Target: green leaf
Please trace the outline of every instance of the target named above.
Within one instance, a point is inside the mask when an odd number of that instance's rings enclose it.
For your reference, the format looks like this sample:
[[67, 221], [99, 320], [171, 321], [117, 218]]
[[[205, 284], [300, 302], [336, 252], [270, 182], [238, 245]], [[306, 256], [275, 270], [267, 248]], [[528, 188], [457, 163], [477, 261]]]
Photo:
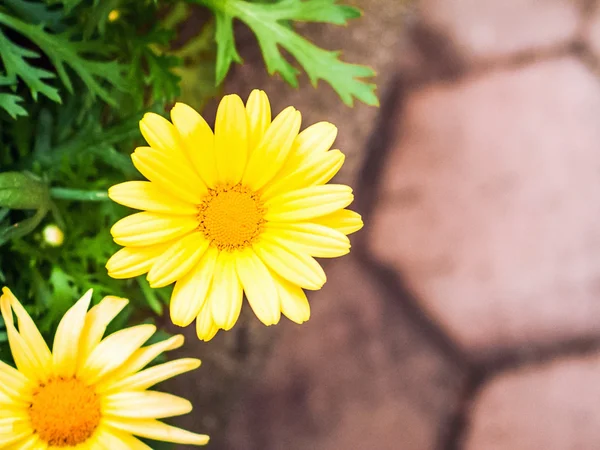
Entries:
[[[123, 75], [125, 68], [115, 61], [103, 61], [87, 59], [84, 55], [91, 52], [102, 55], [109, 51], [105, 43], [98, 41], [80, 41], [72, 40], [69, 32], [54, 35], [46, 32], [43, 25], [32, 25], [0, 12], [0, 23], [24, 35], [39, 47], [48, 57], [54, 66], [62, 82], [69, 92], [73, 93], [73, 87], [66, 70], [67, 67], [71, 68], [83, 82], [93, 96], [97, 95], [109, 104], [116, 105], [116, 100], [103, 84], [106, 82], [122, 92], [127, 91], [127, 84]], [[20, 74], [21, 78], [32, 70], [37, 71], [39, 79], [44, 73], [48, 77], [54, 75], [46, 71], [29, 66]], [[27, 52], [30, 57], [37, 57], [37, 53], [22, 48], [22, 52]], [[4, 57], [0, 41], [0, 54]], [[7, 69], [9, 77], [12, 73]]]
[[44, 24], [52, 28], [58, 25], [62, 16], [62, 12], [57, 9], [50, 9], [46, 4], [38, 2], [22, 0], [4, 0], [5, 5], [12, 9], [20, 18], [29, 23], [38, 24]]
[[216, 84], [220, 84], [224, 79], [233, 61], [241, 64], [242, 60], [236, 49], [233, 28], [233, 17], [226, 14], [218, 10], [215, 10], [216, 24], [216, 30], [215, 39], [217, 43], [216, 81]]
[[46, 0], [51, 4], [63, 4], [67, 13], [77, 6], [83, 1], [81, 0]]
[[347, 105], [351, 106], [355, 98], [369, 105], [378, 105], [378, 100], [375, 94], [375, 85], [361, 80], [375, 76], [374, 71], [368, 67], [344, 62], [339, 59], [339, 52], [329, 51], [319, 48], [287, 26], [288, 21], [318, 22], [344, 25], [350, 19], [360, 16], [360, 11], [352, 7], [337, 4], [337, 0], [282, 0], [271, 4], [251, 3], [245, 0], [191, 0], [205, 5], [214, 11], [216, 19], [216, 39], [218, 47], [216, 73], [217, 83], [221, 83], [233, 62], [242, 62], [235, 46], [233, 27], [233, 19], [240, 19], [256, 34], [269, 74], [279, 73], [291, 86], [298, 86], [298, 70], [289, 63], [281, 53], [281, 47], [291, 54], [305, 70], [314, 87], [320, 79], [329, 83]]
[[32, 232], [40, 223], [47, 213], [49, 211], [44, 208], [39, 208], [33, 216], [14, 224], [0, 230], [0, 246], [11, 240], [20, 238]]
[[49, 208], [49, 193], [46, 184], [36, 179], [32, 176], [19, 172], [4, 172], [0, 174], [0, 206], [13, 209], [20, 209], [24, 210], [31, 209]]
[[150, 308], [158, 315], [162, 315], [163, 306], [158, 298], [156, 294], [153, 290], [149, 285], [146, 279], [142, 277], [137, 277], [136, 279], [143, 293]]
[[61, 100], [57, 89], [46, 83], [44, 80], [56, 78], [54, 74], [48, 71], [33, 66], [28, 62], [26, 58], [39, 58], [39, 54], [35, 52], [19, 46], [12, 42], [0, 31], [0, 59], [3, 63], [6, 74], [5, 82], [16, 85], [17, 81], [17, 77], [23, 80], [30, 90], [32, 96], [36, 101], [39, 93], [60, 104]]
[[27, 112], [19, 103], [23, 101], [23, 98], [17, 95], [4, 93], [0, 93], [0, 108], [4, 109], [14, 120], [19, 116], [27, 116]]

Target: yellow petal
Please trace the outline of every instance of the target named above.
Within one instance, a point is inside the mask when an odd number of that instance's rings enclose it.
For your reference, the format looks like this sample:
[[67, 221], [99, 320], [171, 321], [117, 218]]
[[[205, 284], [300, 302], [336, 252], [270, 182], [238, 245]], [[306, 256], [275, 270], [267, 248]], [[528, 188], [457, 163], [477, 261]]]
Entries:
[[318, 224], [333, 228], [347, 235], [351, 234], [359, 230], [363, 227], [363, 222], [360, 214], [350, 210], [343, 209], [334, 212], [330, 214], [313, 219], [311, 221]]
[[321, 288], [326, 280], [326, 276], [322, 268], [316, 260], [307, 254], [300, 252], [292, 252], [286, 248], [272, 242], [262, 240], [253, 246], [254, 250], [268, 267], [285, 279], [296, 285], [307, 289], [316, 290]]
[[[48, 449], [48, 445], [39, 438], [37, 434], [32, 434], [22, 439], [17, 441], [10, 445], [6, 447], [0, 447], [4, 450], [44, 450]], [[3, 440], [0, 436], [0, 442]]]
[[107, 328], [110, 323], [124, 308], [128, 303], [127, 299], [111, 296], [106, 296], [96, 305], [89, 310], [85, 318], [85, 322], [79, 343], [79, 353], [78, 358], [80, 367], [84, 365], [88, 357], [94, 349], [101, 341]]
[[51, 362], [52, 356], [49, 348], [34, 322], [18, 300], [10, 290], [6, 286], [3, 290], [3, 296], [7, 297], [14, 312], [17, 317], [19, 330], [21, 336], [33, 354], [35, 359], [40, 366], [49, 367]]
[[191, 403], [186, 399], [171, 394], [154, 391], [144, 391], [140, 392], [120, 392], [106, 395], [101, 397], [102, 405], [102, 412], [104, 416], [110, 416], [122, 418], [139, 419], [154, 419], [171, 417], [189, 413], [192, 409]]
[[170, 216], [147, 212], [139, 212], [126, 217], [114, 224], [110, 231], [115, 242], [121, 245], [128, 246], [148, 246], [163, 243], [187, 234], [198, 227], [198, 223], [195, 218], [186, 216]]
[[339, 171], [344, 162], [345, 156], [338, 150], [332, 150], [324, 153], [316, 153], [309, 156], [304, 164], [299, 166], [295, 171], [286, 176], [268, 184], [262, 192], [261, 199], [265, 201], [278, 195], [306, 187], [327, 183]]
[[180, 348], [184, 342], [184, 337], [181, 335], [175, 335], [170, 338], [148, 346], [135, 350], [132, 356], [100, 382], [97, 388], [99, 391], [104, 390], [124, 378], [139, 371], [151, 362], [163, 352]]
[[78, 352], [81, 334], [85, 323], [85, 318], [91, 302], [92, 294], [92, 290], [90, 289], [66, 312], [58, 325], [53, 344], [53, 358], [54, 374], [61, 377], [69, 378], [75, 375], [77, 369], [78, 359]]
[[227, 330], [231, 329], [237, 320], [241, 310], [243, 295], [242, 288], [236, 272], [234, 257], [232, 254], [226, 251], [221, 251], [217, 258], [212, 282], [207, 301], [211, 305], [213, 320], [218, 327]]
[[179, 199], [176, 197], [167, 193], [155, 183], [144, 181], [129, 181], [109, 187], [108, 193], [109, 197], [114, 201], [125, 206], [136, 209], [176, 215], [188, 215], [195, 216], [198, 211], [196, 205]]
[[239, 96], [234, 94], [223, 97], [218, 107], [215, 123], [215, 148], [217, 172], [219, 175], [219, 182], [226, 183], [237, 184], [241, 180], [247, 160], [248, 154], [248, 147], [247, 124], [246, 113], [243, 102]]
[[254, 190], [258, 190], [274, 177], [283, 165], [291, 148], [293, 141], [297, 137], [301, 122], [301, 113], [292, 107], [288, 107], [275, 118], [267, 130], [258, 146], [251, 153], [242, 182]]
[[329, 185], [314, 186], [297, 190], [280, 195], [266, 202], [265, 207], [267, 211], [264, 218], [269, 221], [301, 221], [311, 219], [329, 214], [339, 209], [343, 209], [353, 201], [352, 189], [345, 185], [327, 184]]
[[145, 114], [140, 122], [140, 130], [147, 143], [153, 148], [169, 155], [181, 152], [181, 145], [175, 127], [168, 120], [157, 114], [149, 112]]
[[237, 273], [240, 280], [249, 303], [259, 320], [266, 325], [272, 325], [279, 322], [281, 313], [277, 289], [272, 275], [262, 261], [251, 248], [248, 248], [238, 254], [235, 258]]
[[170, 308], [170, 314], [172, 322], [176, 325], [183, 327], [188, 326], [198, 315], [205, 302], [211, 283], [214, 271], [216, 261], [219, 251], [214, 247], [209, 247], [202, 257], [199, 263], [186, 275], [177, 281], [171, 297]]
[[281, 308], [282, 313], [291, 320], [299, 324], [301, 324], [310, 318], [310, 306], [305, 293], [301, 288], [279, 277], [275, 279], [278, 290]]
[[264, 91], [255, 89], [250, 94], [246, 104], [246, 110], [248, 122], [248, 133], [249, 149], [250, 153], [257, 147], [271, 122], [271, 107], [267, 96]]
[[158, 257], [165, 252], [168, 248], [172, 246], [173, 241], [163, 243], [149, 246], [139, 247], [125, 247], [116, 252], [106, 263], [106, 267], [110, 276], [117, 279], [130, 278], [138, 276], [148, 272]]
[[316, 152], [324, 152], [330, 149], [337, 136], [337, 127], [331, 123], [327, 122], [319, 122], [308, 127], [299, 134], [294, 142], [293, 151], [293, 155], [304, 155]]
[[8, 448], [15, 444], [22, 445], [23, 441], [29, 440], [34, 433], [30, 424], [22, 423], [17, 423], [12, 419], [0, 419], [0, 449]]
[[148, 274], [147, 278], [152, 288], [164, 287], [183, 277], [197, 264], [208, 247], [209, 243], [202, 233], [198, 232], [193, 232], [177, 241], [157, 259]]
[[129, 376], [107, 387], [105, 391], [96, 391], [103, 394], [109, 392], [140, 391], [145, 390], [161, 382], [187, 372], [197, 369], [201, 364], [200, 360], [192, 358], [182, 358], [162, 364], [154, 366]]
[[190, 165], [187, 159], [182, 159], [156, 150], [149, 147], [138, 147], [132, 155], [132, 160], [135, 166], [146, 178], [174, 196], [183, 201], [194, 204], [199, 204], [208, 191], [206, 184], [202, 181], [200, 177]]
[[218, 332], [219, 328], [215, 323], [212, 316], [212, 309], [210, 299], [207, 299], [198, 316], [196, 322], [196, 332], [199, 339], [206, 342], [210, 341]]
[[0, 393], [3, 393], [11, 399], [17, 399], [23, 395], [23, 394], [30, 385], [30, 381], [20, 372], [11, 366], [0, 360]]
[[196, 434], [182, 429], [171, 426], [155, 420], [134, 420], [112, 419], [107, 419], [104, 423], [112, 427], [135, 435], [154, 440], [161, 441], [192, 445], [206, 445], [209, 441], [209, 437], [205, 435]]
[[334, 229], [322, 225], [311, 223], [278, 223], [270, 222], [265, 225], [263, 234], [260, 238], [277, 243], [286, 248], [294, 248], [315, 257], [331, 258], [342, 256], [350, 252], [350, 242], [346, 235]]
[[320, 122], [310, 126], [301, 132], [296, 138], [286, 161], [281, 171], [277, 174], [276, 178], [281, 178], [287, 176], [305, 163], [308, 158], [317, 153], [323, 153], [330, 149], [337, 136], [337, 128], [332, 124], [328, 122]]
[[103, 377], [118, 368], [128, 360], [156, 331], [156, 326], [149, 324], [144, 324], [117, 331], [107, 337], [101, 342], [94, 349], [83, 366], [79, 371], [78, 376], [90, 384], [96, 383]]
[[180, 103], [176, 103], [171, 112], [171, 117], [173, 122], [181, 137], [193, 166], [207, 186], [214, 187], [218, 181], [218, 175], [216, 169], [216, 162], [214, 148], [214, 135], [210, 127], [198, 112], [186, 104]]
[[89, 450], [151, 450], [153, 449], [130, 434], [113, 428], [106, 425], [104, 419], [93, 434], [93, 439], [101, 446], [97, 448], [93, 447]]
[[18, 370], [31, 380], [41, 382], [46, 382], [51, 375], [51, 364], [45, 364], [38, 360], [36, 351], [23, 337], [15, 328], [11, 305], [11, 301], [14, 297], [7, 288], [2, 289], [4, 293], [0, 298], [0, 307], [5, 326], [12, 355]]

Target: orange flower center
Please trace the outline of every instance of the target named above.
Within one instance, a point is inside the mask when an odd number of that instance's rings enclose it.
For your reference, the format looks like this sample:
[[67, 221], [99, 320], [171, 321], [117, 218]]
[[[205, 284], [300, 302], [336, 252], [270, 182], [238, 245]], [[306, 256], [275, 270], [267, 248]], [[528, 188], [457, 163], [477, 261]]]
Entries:
[[34, 432], [38, 434], [41, 439], [51, 446], [62, 447], [72, 447], [84, 442], [90, 438], [99, 424], [101, 417], [101, 407], [100, 400], [93, 389], [76, 378], [55, 378], [46, 383], [39, 386], [34, 392], [29, 411], [30, 418]]
[[265, 222], [264, 218], [265, 210], [258, 194], [241, 185], [237, 184], [233, 186], [221, 186], [211, 190], [204, 200], [198, 207], [199, 228], [210, 242], [220, 250], [232, 250], [246, 248], [259, 236], [262, 230], [262, 226]]

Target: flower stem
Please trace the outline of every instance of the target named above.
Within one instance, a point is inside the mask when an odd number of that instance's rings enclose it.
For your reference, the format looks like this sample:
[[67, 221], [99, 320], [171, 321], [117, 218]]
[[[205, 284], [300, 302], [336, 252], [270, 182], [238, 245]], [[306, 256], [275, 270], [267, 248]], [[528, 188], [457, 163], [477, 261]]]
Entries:
[[105, 201], [109, 199], [107, 191], [93, 191], [81, 190], [66, 188], [59, 188], [55, 187], [50, 189], [50, 193], [52, 198], [59, 199], [69, 200], [90, 201]]

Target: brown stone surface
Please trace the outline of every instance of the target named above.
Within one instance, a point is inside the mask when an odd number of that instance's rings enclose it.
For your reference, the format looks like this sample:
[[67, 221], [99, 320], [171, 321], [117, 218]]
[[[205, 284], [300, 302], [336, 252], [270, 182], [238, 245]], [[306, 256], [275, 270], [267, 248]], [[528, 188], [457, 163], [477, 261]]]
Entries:
[[250, 385], [230, 423], [228, 435], [230, 450], [336, 450], [340, 449], [415, 450], [433, 450], [457, 398], [462, 379], [456, 368], [427, 343], [427, 337], [420, 333], [398, 307], [399, 299], [381, 289], [380, 285], [357, 262], [357, 257], [348, 257], [328, 265], [328, 282], [321, 291], [311, 293], [312, 317], [306, 324], [299, 326], [289, 323], [281, 324], [281, 331], [263, 373]]
[[[247, 65], [236, 67], [224, 89], [244, 96], [255, 87], [269, 92], [275, 113], [291, 103], [302, 111], [305, 125], [324, 119], [340, 125], [337, 146], [349, 156], [340, 180], [354, 185], [365, 155], [374, 150], [365, 172], [371, 181], [357, 192], [361, 206], [374, 205], [365, 229], [352, 240], [366, 244], [349, 256], [325, 264], [329, 281], [321, 291], [310, 293], [312, 319], [301, 327], [284, 320], [278, 327], [262, 327], [245, 306], [241, 323], [209, 344], [192, 341], [180, 354], [203, 357], [204, 366], [194, 374], [184, 375], [172, 390], [193, 400], [197, 411], [177, 423], [213, 435], [211, 450], [531, 450], [594, 450], [599, 443], [600, 397], [596, 390], [600, 356], [568, 355], [594, 346], [591, 338], [583, 345], [554, 345], [573, 338], [600, 337], [600, 121], [600, 82], [579, 58], [587, 53], [566, 44], [582, 35], [598, 56], [593, 17], [587, 29], [579, 22], [591, 0], [421, 0], [411, 31], [404, 29], [407, 8], [400, 0], [354, 0], [366, 15], [345, 29], [328, 26], [303, 26], [302, 32], [328, 49], [344, 49], [344, 60], [375, 66], [381, 88], [393, 79], [398, 101], [382, 111], [361, 105], [349, 110], [323, 82], [315, 91], [303, 77], [299, 91], [266, 74], [253, 40], [241, 34], [238, 43]], [[364, 250], [377, 263], [385, 264], [401, 281], [400, 286], [365, 265]], [[382, 151], [389, 132], [385, 124], [397, 123], [389, 155]], [[474, 361], [466, 362], [449, 340], [458, 343]], [[373, 130], [376, 150], [365, 146]], [[506, 362], [520, 366], [505, 372]], [[462, 396], [476, 390], [476, 399]], [[550, 362], [530, 364], [545, 357]]]
[[596, 66], [600, 65], [600, 4], [596, 4], [596, 6], [592, 8], [586, 24], [585, 24], [583, 36], [589, 50], [594, 54]]
[[468, 60], [472, 62], [489, 61], [494, 59], [507, 57], [518, 53], [544, 50], [562, 45], [575, 38], [581, 18], [582, 1], [576, 0], [510, 0], [494, 1], [472, 0], [420, 0], [420, 17], [426, 25], [448, 36], [453, 42], [456, 48]]
[[555, 450], [593, 450], [600, 447], [600, 387], [597, 376], [600, 372], [600, 356], [596, 356], [561, 359], [542, 366], [522, 369], [500, 375], [486, 385], [474, 404], [472, 411], [471, 425], [466, 437], [464, 450], [530, 450], [534, 449]]
[[398, 124], [399, 136], [385, 172], [380, 199], [369, 230], [372, 252], [402, 275], [424, 307], [460, 344], [477, 351], [523, 344], [544, 343], [598, 332], [600, 325], [600, 158], [599, 146], [600, 84], [582, 63], [571, 57], [539, 62], [523, 68], [496, 72], [450, 85], [435, 85], [413, 93], [407, 100], [404, 116]]

